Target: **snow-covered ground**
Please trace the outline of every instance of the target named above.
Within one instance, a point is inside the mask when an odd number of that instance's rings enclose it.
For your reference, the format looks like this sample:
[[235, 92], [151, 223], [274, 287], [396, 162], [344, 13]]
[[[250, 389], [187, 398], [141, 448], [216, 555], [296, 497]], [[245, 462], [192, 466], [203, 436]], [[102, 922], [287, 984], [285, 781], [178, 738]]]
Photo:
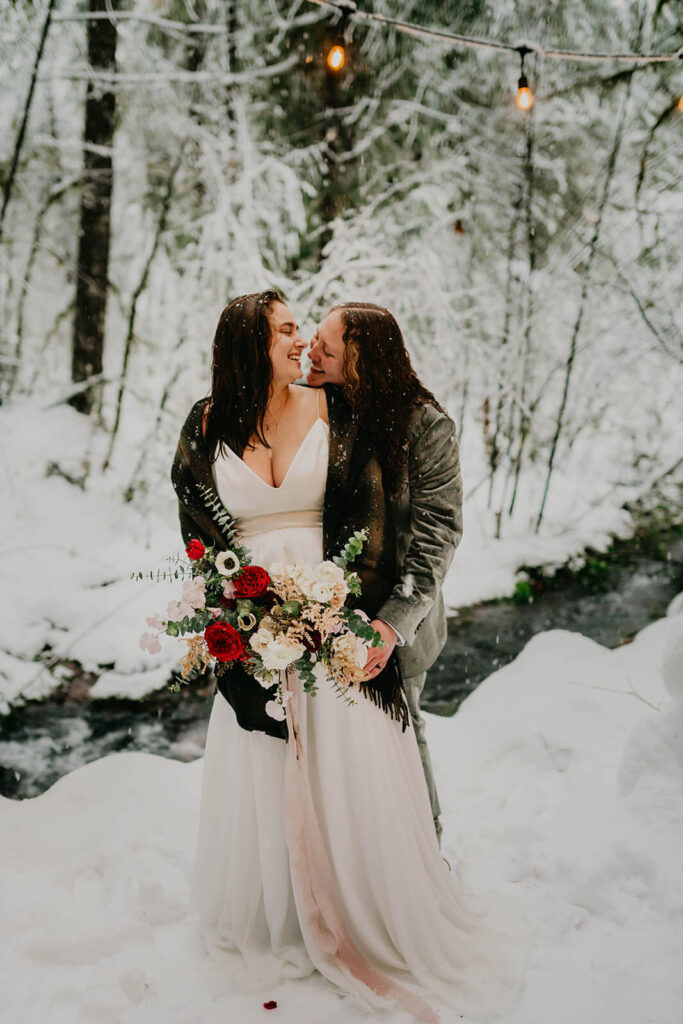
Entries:
[[[165, 434], [154, 439], [143, 476], [146, 487], [129, 503], [122, 498], [145, 438], [143, 420], [132, 426], [130, 417], [111, 469], [104, 474], [99, 471], [108, 440], [104, 432], [93, 431], [88, 420], [67, 406], [33, 398], [0, 409], [0, 476], [3, 482], [0, 528], [0, 569], [3, 580], [3, 612], [0, 618], [0, 714], [29, 697], [38, 698], [56, 688], [62, 665], [51, 672], [35, 658], [48, 644], [52, 658], [72, 659], [97, 676], [91, 697], [127, 696], [140, 697], [164, 686], [178, 661], [180, 645], [168, 639], [161, 654], [152, 657], [137, 646], [148, 615], [165, 608], [169, 599], [179, 593], [178, 584], [131, 582], [133, 570], [168, 568], [167, 557], [182, 552], [175, 497], [169, 479], [170, 460], [185, 409], [166, 419]], [[611, 533], [627, 535], [631, 524], [620, 504], [628, 495], [624, 489], [616, 495], [603, 470], [607, 452], [574, 452], [567, 467], [559, 470], [544, 529], [538, 536], [532, 531], [536, 508], [520, 497], [518, 513], [501, 541], [492, 537], [492, 518], [485, 504], [487, 488], [471, 484], [482, 476], [474, 445], [461, 446], [465, 491], [474, 491], [465, 501], [463, 538], [444, 589], [450, 608], [512, 593], [520, 565], [559, 565], [589, 544], [600, 550], [609, 543]], [[82, 476], [84, 459], [94, 467], [83, 489], [75, 482]], [[523, 495], [533, 493], [533, 487], [521, 488]]]
[[[611, 652], [579, 635], [557, 630], [536, 635], [515, 661], [483, 682], [452, 719], [425, 716], [444, 812], [444, 854], [456, 865], [468, 890], [504, 890], [519, 899], [534, 933], [527, 975], [518, 1005], [503, 1024], [679, 1024], [683, 1010], [683, 802], [683, 594], [665, 617], [640, 632], [634, 642]], [[367, 1019], [317, 975], [261, 993], [232, 993], [208, 970], [189, 890], [200, 794], [202, 760], [185, 764], [142, 753], [120, 753], [78, 768], [37, 798], [20, 801], [0, 800], [1, 1016], [3, 1024], [246, 1024], [266, 1019], [263, 1000], [277, 1000], [273, 1018], [284, 1024], [346, 1024]], [[443, 1016], [443, 1024], [465, 1024], [463, 1018]], [[405, 1016], [388, 1012], [382, 1020], [405, 1021]]]

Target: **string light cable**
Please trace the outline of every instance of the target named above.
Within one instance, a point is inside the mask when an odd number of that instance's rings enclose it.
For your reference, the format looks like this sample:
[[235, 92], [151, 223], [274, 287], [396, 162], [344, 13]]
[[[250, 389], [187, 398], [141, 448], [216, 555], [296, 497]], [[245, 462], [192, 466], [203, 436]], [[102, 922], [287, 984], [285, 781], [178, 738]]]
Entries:
[[647, 64], [671, 62], [683, 59], [683, 47], [672, 53], [645, 54], [631, 53], [613, 53], [570, 51], [543, 48], [540, 44], [526, 40], [515, 43], [504, 43], [496, 40], [480, 39], [463, 35], [446, 30], [428, 28], [374, 12], [359, 10], [353, 0], [306, 0], [313, 5], [334, 10], [347, 19], [385, 25], [409, 35], [461, 45], [465, 47], [517, 53], [522, 57], [532, 52], [543, 58], [582, 62], [610, 62], [614, 61]]

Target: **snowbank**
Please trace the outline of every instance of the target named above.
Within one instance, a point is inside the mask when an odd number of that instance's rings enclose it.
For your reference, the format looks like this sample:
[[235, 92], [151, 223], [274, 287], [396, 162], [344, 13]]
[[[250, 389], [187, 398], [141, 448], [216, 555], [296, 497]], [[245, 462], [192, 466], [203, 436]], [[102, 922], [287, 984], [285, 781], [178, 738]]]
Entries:
[[155, 659], [140, 650], [137, 640], [146, 628], [145, 617], [164, 607], [179, 588], [171, 584], [131, 582], [131, 571], [168, 568], [165, 558], [182, 550], [176, 523], [172, 487], [167, 480], [169, 523], [151, 509], [143, 510], [123, 501], [124, 480], [93, 472], [83, 489], [67, 481], [54, 467], [76, 480], [82, 475], [84, 460], [98, 461], [88, 420], [65, 405], [42, 410], [35, 401], [0, 410], [0, 430], [4, 444], [5, 497], [0, 532], [0, 560], [3, 577], [3, 612], [0, 623], [0, 714], [27, 697], [37, 698], [51, 691], [59, 682], [60, 669], [51, 673], [34, 658], [49, 646], [52, 658], [78, 661], [85, 670], [101, 675], [91, 694], [95, 697], [122, 696], [138, 697], [164, 686], [178, 660], [178, 650], [170, 642]]
[[[426, 715], [444, 813], [444, 849], [470, 890], [505, 889], [520, 899], [535, 933], [526, 984], [519, 1005], [504, 1024], [646, 1024], [679, 1024], [683, 1003], [683, 862], [679, 853], [683, 847], [683, 701], [671, 699], [662, 679], [683, 678], [683, 612], [678, 601], [668, 617], [644, 629], [631, 644], [610, 652], [582, 636], [558, 630], [536, 635], [516, 660], [482, 683], [451, 720]], [[120, 1024], [203, 1024], [264, 1021], [263, 1000], [277, 999], [273, 1019], [285, 1024], [346, 1024], [367, 1019], [317, 976], [260, 994], [225, 993], [208, 971], [188, 893], [200, 792], [202, 761], [182, 764], [142, 753], [113, 755], [73, 771], [40, 797], [19, 803], [0, 799], [0, 903], [3, 907], [2, 1020], [12, 1024]], [[387, 1014], [386, 1021], [404, 1021], [400, 1014]]]

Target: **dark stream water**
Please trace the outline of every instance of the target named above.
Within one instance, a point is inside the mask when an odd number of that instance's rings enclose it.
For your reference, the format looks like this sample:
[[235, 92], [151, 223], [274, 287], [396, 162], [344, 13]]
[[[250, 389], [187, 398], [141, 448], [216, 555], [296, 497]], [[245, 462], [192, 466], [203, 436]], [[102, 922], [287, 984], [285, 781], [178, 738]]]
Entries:
[[[489, 601], [460, 610], [450, 621], [448, 640], [442, 654], [429, 673], [422, 703], [428, 711], [453, 715], [461, 701], [489, 674], [515, 658], [535, 632], [558, 628], [579, 632], [610, 648], [628, 641], [638, 630], [663, 615], [670, 600], [683, 588], [683, 535], [675, 532], [658, 536], [657, 544], [644, 546], [636, 541], [620, 542], [609, 555], [595, 557], [579, 576], [562, 571], [551, 581], [531, 578], [530, 601]], [[140, 701], [115, 699], [89, 700], [82, 682], [46, 700], [29, 702], [0, 719], [0, 794], [19, 799], [38, 795], [69, 771], [112, 752], [141, 750], [186, 761], [202, 756], [213, 690], [212, 685], [184, 689], [178, 694], [163, 690]]]

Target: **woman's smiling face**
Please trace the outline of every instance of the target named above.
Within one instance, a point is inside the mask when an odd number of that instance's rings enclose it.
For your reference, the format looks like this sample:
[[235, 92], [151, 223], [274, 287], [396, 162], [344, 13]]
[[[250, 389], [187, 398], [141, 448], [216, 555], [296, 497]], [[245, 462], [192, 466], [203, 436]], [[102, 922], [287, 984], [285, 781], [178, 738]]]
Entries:
[[325, 383], [340, 384], [344, 382], [343, 372], [345, 348], [344, 337], [344, 326], [341, 311], [335, 310], [320, 324], [310, 344], [309, 355], [311, 366], [306, 379], [308, 384], [319, 386]]
[[271, 324], [270, 355], [273, 371], [273, 383], [280, 384], [289, 384], [299, 380], [302, 374], [300, 361], [302, 352], [307, 345], [301, 335], [293, 313], [284, 303], [274, 302], [269, 311], [269, 320]]

